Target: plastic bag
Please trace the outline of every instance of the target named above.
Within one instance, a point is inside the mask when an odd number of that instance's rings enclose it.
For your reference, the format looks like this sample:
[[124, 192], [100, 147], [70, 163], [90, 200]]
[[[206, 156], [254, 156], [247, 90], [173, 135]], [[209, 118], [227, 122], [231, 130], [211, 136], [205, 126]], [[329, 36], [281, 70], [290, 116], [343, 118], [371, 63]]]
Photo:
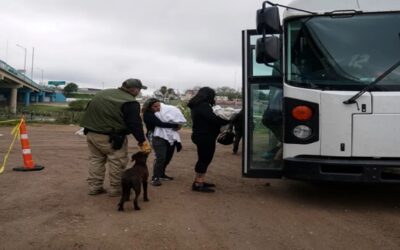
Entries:
[[85, 136], [84, 132], [84, 128], [83, 127], [79, 129], [79, 130], [74, 133], [76, 134], [74, 135]]

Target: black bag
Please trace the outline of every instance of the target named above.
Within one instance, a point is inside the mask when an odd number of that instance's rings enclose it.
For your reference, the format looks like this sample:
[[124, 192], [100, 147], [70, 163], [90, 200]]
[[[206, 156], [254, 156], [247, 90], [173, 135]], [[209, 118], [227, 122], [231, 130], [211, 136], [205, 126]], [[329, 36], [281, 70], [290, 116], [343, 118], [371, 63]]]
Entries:
[[235, 133], [231, 130], [233, 129], [227, 129], [225, 130], [219, 134], [217, 138], [217, 142], [223, 145], [229, 145], [233, 143], [234, 141]]
[[109, 137], [109, 142], [112, 143], [112, 147], [114, 150], [118, 150], [121, 149], [125, 141], [126, 137], [126, 135], [122, 134], [110, 134]]

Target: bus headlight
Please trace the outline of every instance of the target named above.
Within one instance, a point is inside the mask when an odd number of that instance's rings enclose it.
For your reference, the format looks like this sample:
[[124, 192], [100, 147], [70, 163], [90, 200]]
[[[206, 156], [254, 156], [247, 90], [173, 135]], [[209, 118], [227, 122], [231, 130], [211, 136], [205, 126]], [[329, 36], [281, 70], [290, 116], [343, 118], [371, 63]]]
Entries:
[[298, 138], [301, 139], [306, 139], [310, 137], [312, 133], [312, 129], [309, 127], [305, 125], [297, 125], [293, 130], [293, 135]]

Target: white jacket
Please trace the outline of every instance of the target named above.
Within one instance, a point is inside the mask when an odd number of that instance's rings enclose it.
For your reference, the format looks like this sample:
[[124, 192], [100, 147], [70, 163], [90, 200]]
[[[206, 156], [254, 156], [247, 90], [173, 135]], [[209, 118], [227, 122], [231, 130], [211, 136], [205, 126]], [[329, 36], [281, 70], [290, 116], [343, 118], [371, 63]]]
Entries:
[[[161, 103], [161, 106], [160, 111], [155, 113], [156, 116], [163, 122], [173, 123], [182, 125], [186, 123], [187, 122], [184, 116], [180, 110], [176, 107], [171, 105], [168, 105]], [[172, 145], [173, 145], [175, 141], [180, 142], [182, 141], [178, 132], [171, 128], [165, 128], [155, 127], [155, 129], [153, 135], [162, 138], [166, 140]]]

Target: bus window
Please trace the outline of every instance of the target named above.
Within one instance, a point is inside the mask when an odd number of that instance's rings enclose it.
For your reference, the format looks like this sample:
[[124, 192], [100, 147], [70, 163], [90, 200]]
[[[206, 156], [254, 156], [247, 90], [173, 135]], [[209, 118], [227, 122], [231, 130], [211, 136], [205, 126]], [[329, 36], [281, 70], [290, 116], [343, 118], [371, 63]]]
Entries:
[[281, 168], [280, 163], [282, 159], [282, 89], [264, 84], [251, 84], [251, 100], [249, 112], [249, 136], [250, 140], [249, 155], [250, 165], [252, 169]]
[[[251, 51], [252, 54], [251, 59], [252, 57], [251, 64], [252, 74], [250, 74], [254, 77], [267, 76], [276, 76], [281, 74], [277, 72], [276, 68], [271, 67], [264, 64], [257, 63], [256, 60], [256, 53], [255, 46], [257, 39], [263, 37], [260, 35], [252, 35], [251, 37], [250, 35]], [[280, 64], [281, 63], [278, 62], [274, 63], [275, 67], [280, 67]]]

